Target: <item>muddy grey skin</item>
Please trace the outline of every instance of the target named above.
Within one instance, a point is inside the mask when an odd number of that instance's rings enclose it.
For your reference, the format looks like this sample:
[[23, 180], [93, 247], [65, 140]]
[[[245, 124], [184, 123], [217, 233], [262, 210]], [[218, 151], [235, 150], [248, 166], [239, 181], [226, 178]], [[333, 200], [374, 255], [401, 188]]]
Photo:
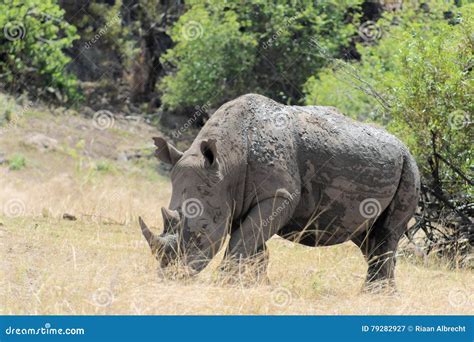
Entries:
[[[160, 236], [154, 235], [140, 219], [140, 224], [153, 252], [164, 266], [179, 255], [184, 256], [183, 261], [197, 272], [203, 269], [221, 247], [226, 237], [231, 235], [224, 258], [238, 262], [255, 259], [266, 265], [265, 242], [276, 234], [286, 239], [308, 246], [326, 246], [352, 241], [360, 248], [368, 263], [367, 285], [383, 279], [393, 283], [396, 248], [417, 205], [420, 185], [418, 169], [412, 156], [400, 141], [382, 129], [357, 122], [341, 114], [333, 107], [311, 106], [286, 106], [260, 95], [248, 94], [227, 103], [220, 107], [202, 129], [188, 150], [182, 153], [161, 138], [154, 138], [157, 149], [156, 155], [161, 161], [171, 164], [172, 195], [169, 209], [162, 209], [166, 231]], [[192, 203], [196, 204], [194, 210], [185, 207]]]

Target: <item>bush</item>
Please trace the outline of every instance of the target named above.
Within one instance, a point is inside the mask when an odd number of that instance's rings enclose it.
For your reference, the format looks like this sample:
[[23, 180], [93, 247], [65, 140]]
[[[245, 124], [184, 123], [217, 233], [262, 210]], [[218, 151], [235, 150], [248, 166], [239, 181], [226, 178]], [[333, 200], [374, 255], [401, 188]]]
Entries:
[[20, 170], [26, 167], [26, 159], [23, 155], [19, 154], [14, 154], [9, 161], [9, 169], [13, 171]]
[[0, 79], [8, 91], [16, 92], [28, 90], [37, 95], [53, 94], [63, 102], [77, 98], [76, 83], [75, 78], [65, 70], [70, 58], [64, 54], [64, 49], [72, 46], [72, 42], [78, 38], [75, 28], [63, 20], [63, 12], [54, 0], [16, 0], [0, 3]]
[[[325, 47], [331, 55], [337, 55], [348, 43], [355, 30], [354, 25], [346, 17], [350, 8], [357, 9], [361, 0], [349, 0], [337, 2], [325, 2], [303, 1], [295, 3], [291, 1], [279, 1], [275, 3], [261, 0], [249, 2], [226, 2], [209, 0], [205, 2], [191, 0], [189, 9], [178, 21], [171, 31], [171, 37], [176, 44], [162, 59], [163, 63], [168, 63], [174, 67], [174, 73], [165, 77], [159, 86], [163, 93], [163, 103], [172, 108], [207, 104], [212, 107], [248, 92], [257, 92], [285, 103], [298, 102], [302, 96], [302, 87], [308, 75], [315, 72], [324, 65], [321, 57], [313, 53], [312, 41], [316, 41]], [[357, 22], [357, 16], [353, 15], [352, 21]]]
[[172, 108], [183, 106], [202, 105], [208, 103], [214, 104], [235, 92], [243, 91], [245, 84], [245, 74], [249, 73], [254, 63], [254, 55], [257, 42], [252, 36], [239, 31], [240, 26], [236, 13], [228, 10], [221, 15], [207, 12], [203, 4], [195, 4], [192, 9], [183, 15], [171, 31], [171, 38], [176, 42], [176, 46], [168, 51], [163, 58], [166, 62], [177, 66], [177, 71], [172, 75], [166, 76], [162, 81], [161, 88], [164, 92], [162, 100], [165, 104]]
[[351, 116], [385, 124], [388, 130], [399, 136], [416, 156], [423, 180], [423, 206], [425, 211], [421, 219], [430, 221], [429, 226], [435, 230], [434, 221], [447, 227], [455, 226], [457, 235], [450, 240], [458, 242], [462, 239], [474, 240], [472, 232], [468, 229], [473, 212], [472, 203], [472, 183], [468, 176], [473, 160], [472, 149], [466, 147], [466, 142], [470, 141], [470, 115], [474, 112], [472, 72], [473, 67], [474, 27], [474, 3], [458, 8], [432, 2], [428, 10], [407, 7], [402, 13], [388, 14], [376, 24], [384, 30], [384, 37], [375, 45], [358, 45], [362, 62], [350, 64], [337, 61], [318, 75], [309, 79], [305, 86], [307, 104], [332, 105], [340, 107]]
[[[397, 16], [391, 14], [379, 21], [378, 25], [384, 27], [385, 35], [375, 46], [358, 45], [358, 50], [361, 55], [361, 62], [352, 64], [336, 61], [317, 75], [311, 77], [305, 85], [306, 104], [331, 105], [341, 108], [348, 115], [361, 119], [375, 121], [386, 124], [387, 128], [400, 136], [417, 156], [424, 170], [428, 173], [427, 158], [431, 154], [432, 138], [438, 152], [444, 151], [451, 157], [459, 159], [458, 166], [466, 173], [472, 160], [464, 143], [468, 138], [469, 114], [474, 111], [472, 98], [473, 90], [472, 76], [473, 38], [470, 32], [474, 29], [474, 5], [466, 5], [460, 9], [459, 23], [453, 25], [448, 21], [443, 19], [443, 9], [433, 9], [428, 14], [409, 9]], [[396, 20], [398, 25], [389, 25]]]

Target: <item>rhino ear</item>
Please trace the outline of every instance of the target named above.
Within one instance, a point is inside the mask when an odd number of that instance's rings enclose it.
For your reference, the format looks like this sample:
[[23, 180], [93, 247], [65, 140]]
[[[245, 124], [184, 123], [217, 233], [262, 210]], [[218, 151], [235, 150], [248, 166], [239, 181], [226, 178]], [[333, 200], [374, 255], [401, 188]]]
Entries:
[[156, 147], [155, 156], [160, 160], [171, 165], [175, 165], [178, 160], [182, 157], [183, 153], [175, 148], [175, 147], [167, 143], [163, 138], [159, 137], [154, 137], [153, 139]]
[[216, 166], [217, 164], [217, 153], [216, 140], [214, 139], [209, 139], [201, 142], [201, 144], [200, 148], [205, 160], [205, 165], [208, 166]]

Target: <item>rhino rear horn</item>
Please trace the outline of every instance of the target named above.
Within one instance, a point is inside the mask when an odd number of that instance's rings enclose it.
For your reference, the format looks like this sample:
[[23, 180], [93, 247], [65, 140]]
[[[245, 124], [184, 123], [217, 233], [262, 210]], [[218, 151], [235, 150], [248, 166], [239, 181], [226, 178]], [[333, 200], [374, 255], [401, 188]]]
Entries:
[[162, 206], [161, 210], [164, 223], [164, 232], [167, 233], [174, 233], [176, 229], [176, 226], [179, 224], [180, 218], [178, 211], [174, 210], [170, 210]]

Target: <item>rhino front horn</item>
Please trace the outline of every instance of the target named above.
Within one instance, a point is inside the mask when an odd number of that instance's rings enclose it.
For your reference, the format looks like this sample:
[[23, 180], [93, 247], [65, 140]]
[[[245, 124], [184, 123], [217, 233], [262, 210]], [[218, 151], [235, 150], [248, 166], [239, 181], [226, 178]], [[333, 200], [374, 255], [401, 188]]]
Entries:
[[161, 238], [152, 232], [147, 226], [141, 217], [139, 217], [139, 222], [141, 229], [142, 232], [152, 251], [152, 253], [154, 253], [161, 248], [163, 248], [164, 242]]

